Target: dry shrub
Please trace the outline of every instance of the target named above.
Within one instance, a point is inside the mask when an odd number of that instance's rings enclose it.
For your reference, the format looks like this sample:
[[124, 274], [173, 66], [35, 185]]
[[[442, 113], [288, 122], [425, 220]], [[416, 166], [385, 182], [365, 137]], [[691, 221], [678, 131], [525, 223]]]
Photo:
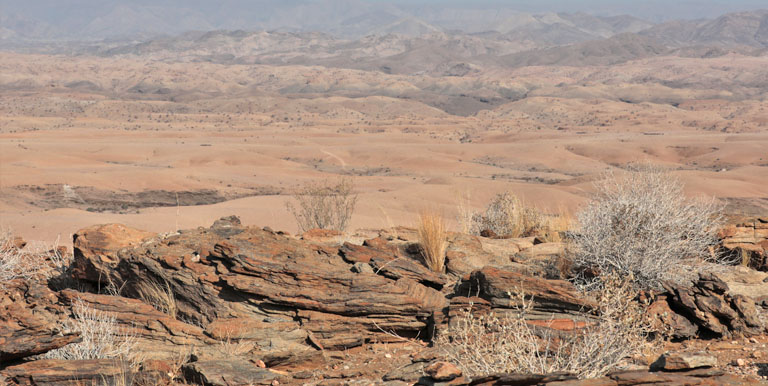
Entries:
[[627, 281], [612, 279], [599, 291], [594, 292], [600, 306], [597, 312], [596, 320], [586, 327], [572, 332], [560, 332], [544, 327], [531, 325], [526, 322], [526, 315], [531, 309], [533, 299], [525, 299], [525, 294], [521, 291], [516, 295], [521, 306], [512, 313], [502, 316], [492, 314], [485, 316], [473, 316], [470, 309], [436, 337], [436, 343], [450, 361], [458, 365], [465, 374], [473, 378], [495, 373], [509, 373], [548, 374], [558, 372], [568, 372], [584, 379], [599, 377], [622, 366], [631, 358], [640, 356], [650, 347], [654, 347], [656, 342], [648, 340], [652, 332], [650, 322], [644, 315], [642, 305], [634, 300], [633, 286]]
[[334, 183], [327, 181], [305, 183], [293, 197], [293, 202], [288, 202], [286, 206], [296, 219], [300, 231], [304, 232], [313, 229], [331, 229], [341, 231], [346, 229], [354, 211], [358, 196], [354, 192], [354, 185], [351, 179], [343, 178]]
[[32, 270], [29, 269], [32, 264], [31, 258], [28, 253], [14, 247], [13, 242], [12, 235], [10, 231], [5, 230], [0, 233], [0, 289], [2, 289], [5, 283], [16, 278], [29, 278], [32, 274]]
[[437, 210], [424, 210], [420, 212], [419, 219], [418, 230], [419, 242], [422, 256], [427, 267], [434, 272], [442, 273], [444, 271], [445, 257], [447, 245], [447, 236], [445, 222], [443, 217]]
[[58, 250], [56, 243], [53, 247], [40, 244], [35, 245], [31, 244], [26, 246], [22, 249], [16, 248], [13, 241], [12, 233], [8, 230], [2, 230], [0, 233], [0, 289], [4, 288], [5, 284], [9, 281], [17, 278], [30, 279], [34, 278], [42, 280], [46, 280], [59, 274], [66, 273], [71, 262], [70, 256], [63, 256]]
[[135, 337], [120, 331], [116, 320], [113, 315], [92, 308], [78, 299], [73, 305], [74, 318], [67, 321], [66, 330], [80, 333], [82, 341], [78, 343], [72, 343], [58, 349], [53, 350], [43, 355], [44, 358], [70, 360], [93, 359], [119, 359], [134, 364], [138, 363], [139, 358], [134, 350], [136, 344]]
[[[647, 164], [630, 165], [628, 172], [618, 176], [609, 174], [596, 184], [597, 193], [587, 207], [578, 214], [578, 230], [574, 236], [575, 253], [574, 258], [576, 266], [584, 270], [617, 274], [623, 277], [634, 277], [636, 286], [646, 288], [659, 288], [664, 280], [680, 282], [686, 278], [680, 264], [710, 257], [709, 249], [717, 243], [716, 231], [721, 222], [720, 205], [713, 200], [689, 200], [684, 196], [682, 183], [660, 168]], [[587, 279], [581, 284], [588, 284], [593, 280]]]
[[177, 306], [174, 294], [168, 282], [162, 284], [152, 281], [144, 282], [137, 285], [136, 290], [138, 297], [144, 302], [151, 305], [160, 311], [174, 318], [177, 316]]
[[483, 213], [475, 213], [472, 217], [471, 233], [478, 234], [485, 230], [489, 230], [502, 237], [508, 238], [512, 238], [531, 235], [542, 228], [543, 220], [543, 216], [539, 211], [534, 208], [526, 206], [516, 195], [510, 192], [504, 192], [496, 196], [490, 203]]

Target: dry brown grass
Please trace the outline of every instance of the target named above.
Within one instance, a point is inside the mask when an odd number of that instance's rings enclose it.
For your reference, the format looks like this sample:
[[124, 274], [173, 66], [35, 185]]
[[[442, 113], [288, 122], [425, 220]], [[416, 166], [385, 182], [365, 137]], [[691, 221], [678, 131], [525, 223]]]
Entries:
[[139, 283], [136, 288], [137, 293], [140, 299], [146, 303], [151, 305], [160, 311], [174, 318], [177, 316], [177, 306], [175, 297], [168, 281], [161, 284], [152, 281]]
[[430, 270], [440, 273], [444, 272], [445, 256], [447, 245], [447, 237], [445, 221], [442, 215], [438, 211], [426, 209], [420, 212], [419, 216], [418, 233], [422, 256], [426, 265]]

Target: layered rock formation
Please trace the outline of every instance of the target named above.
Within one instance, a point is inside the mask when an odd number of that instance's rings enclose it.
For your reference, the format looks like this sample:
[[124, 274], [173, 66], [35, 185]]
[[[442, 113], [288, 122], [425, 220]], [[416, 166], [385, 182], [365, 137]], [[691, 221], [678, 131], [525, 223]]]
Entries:
[[[55, 290], [56, 286], [18, 279], [0, 293], [0, 373], [10, 384], [59, 385], [122, 379], [160, 384], [182, 379], [194, 384], [217, 385], [244, 384], [342, 384], [360, 378], [373, 382], [471, 385], [586, 384], [571, 375], [501, 375], [472, 380], [440, 360], [439, 353], [425, 349], [432, 336], [471, 305], [474, 313], [493, 312], [499, 314], [516, 312], [522, 298], [530, 302], [529, 323], [573, 334], [588, 324], [598, 308], [593, 300], [581, 295], [568, 281], [553, 279], [541, 263], [563, 248], [554, 244], [543, 244], [533, 239], [500, 240], [450, 234], [446, 274], [431, 272], [420, 262], [413, 230], [382, 231], [361, 243], [334, 244], [335, 238], [316, 232], [298, 238], [266, 228], [244, 227], [236, 216], [218, 219], [212, 227], [187, 230], [170, 235], [158, 235], [113, 224], [87, 228], [74, 235], [74, 259], [70, 276], [78, 281], [74, 288]], [[764, 285], [762, 273], [743, 268], [703, 274], [693, 287], [669, 287], [648, 309], [670, 327], [676, 338], [754, 336], [766, 331], [761, 319]], [[142, 353], [142, 365], [131, 367], [114, 360], [64, 361], [38, 358], [34, 356], [79, 341], [79, 335], [62, 327], [74, 314], [75, 303], [115, 318], [116, 329], [134, 340], [134, 351]], [[731, 382], [720, 370], [687, 369], [688, 373], [653, 373], [646, 370], [610, 374], [598, 384], [613, 385], [649, 383], [674, 384]], [[376, 344], [405, 345], [388, 366], [376, 366]], [[142, 296], [150, 284], [167, 292], [170, 298]]]

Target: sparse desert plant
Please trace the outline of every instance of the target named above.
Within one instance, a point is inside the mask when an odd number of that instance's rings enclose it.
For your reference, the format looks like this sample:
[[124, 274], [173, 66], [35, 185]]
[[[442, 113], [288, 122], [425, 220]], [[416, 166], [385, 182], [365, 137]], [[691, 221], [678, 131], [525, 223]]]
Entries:
[[420, 250], [426, 266], [432, 271], [440, 273], [444, 271], [446, 249], [447, 247], [447, 236], [445, 222], [443, 216], [436, 210], [422, 210], [419, 215], [418, 231]]
[[491, 202], [483, 213], [475, 213], [472, 217], [471, 233], [478, 234], [485, 230], [489, 230], [498, 235], [504, 237], [519, 237], [528, 235], [533, 233], [541, 228], [543, 220], [542, 214], [534, 208], [526, 206], [516, 195], [510, 192], [505, 192], [497, 195]]
[[309, 182], [300, 187], [293, 197], [293, 201], [289, 201], [286, 206], [295, 218], [299, 227], [302, 232], [317, 228], [344, 231], [347, 227], [354, 211], [358, 196], [354, 192], [354, 185], [351, 179], [343, 178], [334, 183], [329, 181], [317, 182]]
[[491, 314], [484, 316], [476, 316], [469, 310], [452, 322], [448, 328], [437, 335], [436, 344], [450, 361], [458, 365], [465, 374], [472, 378], [495, 373], [525, 373], [546, 374], [558, 372], [572, 373], [583, 379], [601, 376], [619, 367], [632, 357], [640, 355], [659, 341], [648, 339], [652, 332], [650, 321], [644, 315], [642, 305], [634, 300], [632, 284], [625, 280], [613, 279], [610, 283], [594, 293], [599, 305], [596, 318], [585, 327], [571, 332], [558, 332], [549, 328], [530, 324], [525, 320], [533, 304], [533, 298], [526, 299], [524, 292], [516, 290], [517, 303], [522, 305], [502, 316]]
[[[686, 278], [680, 264], [710, 257], [710, 247], [717, 243], [716, 230], [721, 223], [720, 205], [713, 199], [688, 199], [684, 196], [682, 183], [659, 167], [646, 164], [630, 165], [627, 172], [619, 176], [608, 174], [596, 184], [597, 193], [588, 205], [577, 215], [578, 229], [574, 236], [575, 253], [574, 261], [577, 268], [599, 273], [615, 273], [625, 277], [633, 277], [637, 287], [659, 288], [664, 280], [680, 281]], [[587, 278], [583, 283], [596, 282]]]
[[44, 358], [69, 360], [92, 359], [118, 359], [135, 364], [138, 358], [134, 348], [136, 344], [135, 336], [120, 330], [115, 317], [111, 314], [94, 309], [77, 299], [73, 305], [73, 318], [68, 321], [65, 327], [69, 330], [80, 333], [82, 341], [78, 343], [72, 343], [58, 349], [50, 351], [43, 355]]
[[144, 302], [151, 305], [160, 311], [174, 318], [177, 316], [177, 306], [175, 297], [169, 283], [164, 281], [162, 285], [153, 281], [140, 282], [136, 287], [136, 291], [139, 298]]
[[47, 279], [54, 276], [58, 273], [67, 271], [70, 261], [67, 256], [62, 256], [56, 247], [45, 246], [41, 244], [35, 245], [28, 245], [23, 248], [17, 248], [14, 244], [12, 233], [8, 230], [2, 230], [0, 233], [0, 288], [3, 288], [8, 281], [19, 278], [29, 279], [32, 278]]

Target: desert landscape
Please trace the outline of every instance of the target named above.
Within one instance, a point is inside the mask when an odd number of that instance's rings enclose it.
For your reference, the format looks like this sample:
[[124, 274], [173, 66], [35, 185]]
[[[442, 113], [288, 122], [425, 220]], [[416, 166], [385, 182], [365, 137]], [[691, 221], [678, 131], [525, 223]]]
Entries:
[[[0, 224], [5, 261], [38, 261], [33, 269], [1, 264], [0, 290], [0, 381], [28, 385], [121, 384], [338, 384], [523, 385], [756, 384], [768, 380], [768, 283], [768, 10], [726, 13], [708, 18], [650, 21], [630, 15], [604, 16], [580, 12], [534, 13], [492, 8], [468, 11], [330, 2], [303, 2], [239, 28], [216, 28], [215, 16], [186, 12], [170, 30], [135, 29], [175, 14], [169, 8], [122, 5], [77, 27], [27, 18], [9, 4], [0, 19]], [[594, 262], [578, 267], [586, 246], [584, 217], [606, 176], [633, 175], [638, 165], [652, 165], [680, 187], [679, 202], [716, 201], [718, 223], [701, 225], [712, 241], [673, 259], [702, 258], [685, 283], [652, 277], [638, 287], [639, 268], [628, 269], [632, 304], [661, 324], [644, 337], [666, 337], [651, 352], [594, 374], [576, 367], [526, 374], [480, 371], [441, 351], [441, 331], [453, 331], [467, 307], [479, 315], [528, 314], [516, 332], [534, 326], [560, 345], [571, 334], [608, 323], [602, 295], [583, 289], [580, 274], [599, 276], [614, 269]], [[144, 357], [127, 367], [123, 352], [103, 358], [44, 357], [84, 339], [70, 324], [89, 310], [109, 315]], [[292, 209], [307, 186], [343, 182], [353, 188], [348, 224], [336, 230], [302, 225]], [[507, 233], [491, 226], [489, 204], [510, 193], [516, 222], [534, 221]], [[432, 267], [423, 228], [429, 215], [442, 219], [437, 254], [444, 262]], [[690, 243], [696, 237], [692, 231], [672, 242]], [[153, 299], [141, 283], [155, 284]]]

